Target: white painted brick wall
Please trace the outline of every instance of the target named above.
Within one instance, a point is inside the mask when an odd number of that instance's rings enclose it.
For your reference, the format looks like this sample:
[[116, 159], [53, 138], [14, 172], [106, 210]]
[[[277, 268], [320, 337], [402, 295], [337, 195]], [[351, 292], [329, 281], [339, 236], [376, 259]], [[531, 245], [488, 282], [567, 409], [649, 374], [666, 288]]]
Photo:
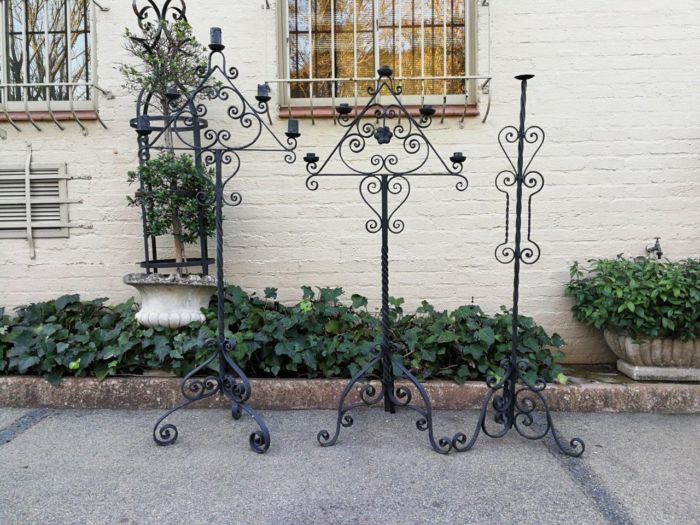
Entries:
[[[574, 321], [563, 291], [572, 261], [624, 253], [639, 256], [654, 236], [661, 236], [665, 254], [674, 259], [700, 255], [700, 72], [700, 3], [696, 0], [539, 1], [491, 0], [493, 107], [487, 124], [471, 118], [461, 130], [456, 120], [435, 123], [430, 136], [441, 152], [465, 151], [471, 187], [464, 193], [455, 192], [452, 181], [427, 180], [414, 183], [411, 197], [400, 213], [407, 231], [391, 238], [392, 295], [405, 297], [410, 309], [426, 298], [442, 309], [473, 301], [491, 312], [510, 302], [512, 267], [495, 263], [492, 251], [501, 240], [505, 201], [493, 185], [494, 175], [508, 166], [495, 139], [501, 126], [517, 123], [519, 88], [512, 76], [526, 71], [537, 74], [529, 89], [529, 123], [544, 127], [548, 139], [534, 166], [546, 176], [546, 186], [536, 199], [533, 221], [534, 237], [542, 247], [542, 260], [533, 267], [525, 267], [522, 277], [522, 311], [565, 337], [570, 362], [610, 360], [601, 336]], [[133, 294], [120, 280], [143, 256], [138, 210], [125, 207], [126, 172], [136, 164], [136, 144], [127, 120], [135, 114], [131, 96], [123, 92], [115, 64], [128, 59], [120, 44], [123, 27], [136, 25], [128, 2], [110, 2], [110, 12], [97, 14], [99, 83], [117, 95], [113, 101], [101, 99], [100, 112], [110, 129], [91, 124], [87, 138], [69, 123], [63, 133], [46, 123], [41, 134], [24, 125], [22, 134], [7, 128], [9, 137], [0, 144], [2, 164], [23, 163], [26, 141], [33, 145], [35, 162], [66, 162], [71, 176], [91, 175], [93, 180], [69, 182], [70, 195], [85, 202], [71, 206], [71, 220], [92, 224], [92, 229], [75, 229], [68, 239], [37, 239], [35, 260], [31, 260], [25, 240], [1, 240], [0, 304], [13, 306], [77, 291], [86, 297], [106, 296], [117, 302]], [[363, 225], [369, 214], [352, 183], [324, 179], [318, 192], [306, 191], [303, 162], [288, 167], [280, 158], [251, 154], [237, 181], [245, 205], [226, 211], [226, 270], [228, 279], [252, 291], [275, 285], [286, 302], [299, 299], [301, 285], [336, 286], [379, 299], [379, 237], [366, 234]], [[221, 25], [229, 58], [241, 70], [240, 87], [252, 93], [258, 81], [277, 77], [277, 21], [274, 9], [265, 11], [262, 0], [245, 1], [211, 0], [188, 3], [188, 17], [203, 42], [207, 42], [209, 25]], [[299, 151], [325, 155], [342, 130], [329, 123], [304, 121]], [[485, 56], [485, 18], [481, 18], [481, 58]], [[275, 128], [282, 133], [285, 123], [277, 121]]]

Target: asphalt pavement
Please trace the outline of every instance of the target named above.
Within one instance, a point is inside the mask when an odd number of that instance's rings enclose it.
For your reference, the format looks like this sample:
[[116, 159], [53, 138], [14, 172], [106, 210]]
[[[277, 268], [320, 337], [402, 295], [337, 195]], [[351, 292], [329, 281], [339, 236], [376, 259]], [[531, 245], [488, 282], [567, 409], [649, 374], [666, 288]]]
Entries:
[[[700, 415], [553, 413], [561, 434], [585, 439], [587, 449], [581, 460], [561, 456], [551, 441], [528, 441], [511, 432], [500, 440], [481, 436], [471, 452], [440, 456], [429, 447], [426, 434], [416, 430], [414, 414], [405, 411], [392, 415], [377, 409], [355, 410], [355, 425], [343, 430], [337, 446], [322, 449], [314, 439], [319, 429], [335, 426], [333, 411], [264, 412], [272, 434], [272, 446], [266, 455], [254, 454], [248, 447], [248, 435], [255, 429], [252, 419], [233, 420], [224, 410], [185, 410], [171, 418], [181, 432], [175, 446], [157, 447], [150, 436], [158, 411], [0, 410], [0, 524], [151, 524], [207, 523], [222, 524], [547, 524], [551, 523], [590, 524], [695, 524], [700, 523]], [[436, 433], [441, 436], [474, 429], [477, 413], [442, 411], [435, 414]]]

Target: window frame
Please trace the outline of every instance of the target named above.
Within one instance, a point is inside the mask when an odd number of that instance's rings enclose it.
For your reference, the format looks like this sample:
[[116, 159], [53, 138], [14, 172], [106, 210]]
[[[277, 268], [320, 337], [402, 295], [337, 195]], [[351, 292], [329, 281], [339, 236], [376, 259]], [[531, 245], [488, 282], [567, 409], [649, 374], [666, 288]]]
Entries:
[[[476, 106], [478, 101], [477, 91], [478, 87], [478, 6], [479, 0], [465, 0], [465, 21], [464, 25], [465, 41], [465, 74], [466, 94], [430, 95], [403, 95], [399, 98], [405, 106], [415, 106], [425, 104], [453, 106]], [[291, 84], [299, 80], [292, 78], [289, 63], [289, 47], [290, 43], [289, 28], [289, 0], [279, 0], [278, 33], [279, 37], [279, 78], [284, 79], [280, 84], [279, 102], [282, 109], [289, 110], [296, 108], [317, 108], [332, 107], [341, 102], [346, 102], [356, 106], [365, 104], [369, 98], [358, 86], [355, 90], [356, 96], [346, 97], [322, 97], [314, 96], [306, 98], [291, 98]], [[375, 40], [374, 56], [375, 70], [381, 66], [376, 45], [379, 27], [379, 20], [376, 16], [378, 0], [373, 0], [375, 16], [373, 23], [373, 29]], [[399, 71], [395, 71], [395, 77], [399, 77]]]
[[[22, 87], [24, 101], [8, 101], [8, 94], [11, 86], [16, 84], [9, 84], [7, 54], [9, 39], [7, 22], [7, 11], [9, 7], [7, 0], [0, 0], [0, 114], [4, 114], [7, 119], [7, 113], [74, 112], [96, 111], [98, 107], [97, 77], [96, 10], [92, 0], [86, 0], [89, 22], [89, 50], [90, 56], [87, 62], [88, 72], [88, 80], [85, 84], [86, 91], [90, 94], [90, 100], [76, 100], [71, 96], [66, 100], [47, 100], [31, 101], [25, 99], [29, 87]], [[70, 25], [67, 20], [66, 36], [70, 35]], [[68, 53], [66, 59], [69, 64], [71, 57]], [[52, 84], [46, 83], [47, 92]], [[70, 93], [74, 93], [75, 87], [71, 87]], [[26, 29], [23, 37], [26, 41]], [[23, 78], [25, 73], [23, 67]]]

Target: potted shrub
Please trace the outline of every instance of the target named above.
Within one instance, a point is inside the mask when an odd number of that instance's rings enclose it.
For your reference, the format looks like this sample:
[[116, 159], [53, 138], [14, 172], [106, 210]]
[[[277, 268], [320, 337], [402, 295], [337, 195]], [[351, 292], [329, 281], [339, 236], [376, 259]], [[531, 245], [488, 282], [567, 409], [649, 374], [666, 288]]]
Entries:
[[[124, 277], [124, 282], [137, 288], [141, 296], [141, 308], [136, 317], [139, 322], [147, 326], [166, 326], [174, 328], [205, 319], [200, 309], [207, 306], [216, 285], [215, 278], [188, 274], [181, 263], [187, 262], [185, 246], [212, 235], [214, 230], [214, 212], [209, 205], [213, 200], [211, 183], [205, 179], [211, 175], [196, 164], [190, 155], [175, 155], [173, 129], [165, 129], [160, 155], [141, 163], [138, 169], [128, 174], [129, 183], [138, 181], [141, 188], [134, 197], [128, 197], [130, 206], [140, 206], [145, 216], [146, 234], [153, 237], [172, 235], [175, 273], [169, 275], [157, 274], [130, 274]], [[167, 124], [172, 107], [173, 93], [189, 93], [201, 83], [197, 71], [206, 66], [207, 60], [204, 48], [198, 44], [187, 21], [181, 19], [174, 21], [161, 21], [157, 24], [144, 24], [143, 35], [138, 37], [126, 30], [125, 48], [137, 61], [132, 64], [123, 64], [118, 67], [125, 79], [124, 88], [138, 97], [143, 93], [147, 102], [139, 111], [158, 115], [157, 125]]]
[[[214, 213], [210, 206], [203, 207], [203, 203], [213, 202], [213, 186], [205, 179], [209, 175], [196, 166], [192, 157], [186, 154], [178, 156], [168, 152], [162, 152], [158, 157], [142, 163], [136, 171], [128, 172], [129, 183], [140, 181], [143, 188], [133, 197], [127, 197], [130, 206], [138, 206], [145, 211], [149, 234], [155, 236], [172, 235], [176, 263], [186, 261], [186, 245], [196, 243], [200, 236], [200, 228], [208, 237], [214, 233], [215, 225]], [[206, 318], [200, 310], [207, 306], [216, 286], [216, 280], [210, 276], [184, 273], [181, 267], [173, 274], [129, 274], [124, 277], [124, 282], [138, 289], [141, 297], [141, 307], [135, 318], [144, 326], [164, 326], [175, 328], [197, 321], [203, 322]]]
[[645, 258], [630, 259], [619, 257], [615, 259], [598, 259], [589, 261], [590, 266], [585, 268], [576, 263], [571, 268], [571, 280], [566, 289], [567, 295], [575, 299], [573, 310], [575, 319], [602, 330], [606, 342], [619, 359], [617, 363], [618, 370], [634, 379], [651, 380], [700, 381], [700, 260], [691, 259], [674, 262], [659, 262]]

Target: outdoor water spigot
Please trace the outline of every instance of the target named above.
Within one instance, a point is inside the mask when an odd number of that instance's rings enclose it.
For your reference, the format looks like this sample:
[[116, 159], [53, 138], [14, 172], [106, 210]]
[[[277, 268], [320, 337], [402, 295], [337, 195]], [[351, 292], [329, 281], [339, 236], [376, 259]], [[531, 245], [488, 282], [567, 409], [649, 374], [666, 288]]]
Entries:
[[647, 254], [655, 254], [658, 260], [662, 259], [663, 253], [660, 243], [660, 237], [655, 237], [655, 244], [653, 245], [647, 246], [646, 249]]

